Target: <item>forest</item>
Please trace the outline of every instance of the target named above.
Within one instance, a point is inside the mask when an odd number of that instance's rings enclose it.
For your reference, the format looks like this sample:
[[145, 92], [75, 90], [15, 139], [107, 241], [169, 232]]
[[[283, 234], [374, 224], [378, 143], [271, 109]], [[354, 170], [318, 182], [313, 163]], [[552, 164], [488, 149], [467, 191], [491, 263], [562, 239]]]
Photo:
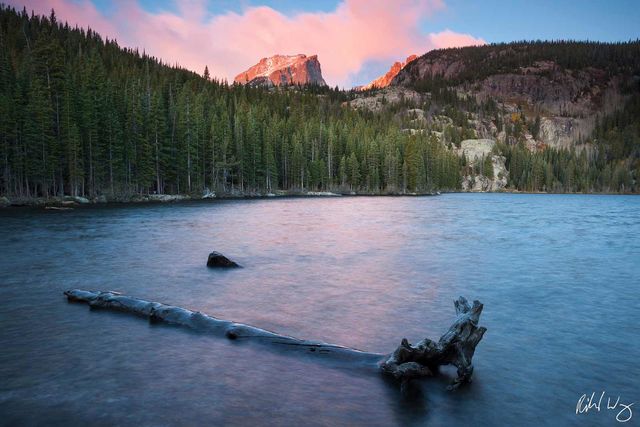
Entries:
[[53, 11], [49, 17], [35, 16], [4, 7], [0, 11], [0, 124], [1, 190], [3, 194], [26, 197], [70, 194], [91, 197], [103, 194], [196, 193], [208, 190], [234, 194], [250, 194], [280, 189], [302, 191], [327, 189], [376, 193], [417, 192], [459, 187], [459, 158], [435, 142], [403, 134], [390, 117], [361, 113], [340, 106], [346, 95], [330, 88], [299, 88], [268, 91], [211, 79], [207, 70], [201, 75], [167, 64], [136, 50], [123, 49], [113, 40], [103, 39], [99, 34], [59, 23]]
[[[459, 190], [466, 161], [428, 132], [411, 134], [402, 131], [402, 123], [392, 106], [379, 114], [345, 107], [352, 93], [324, 87], [253, 88], [211, 78], [206, 68], [201, 75], [161, 61], [137, 50], [125, 48], [95, 32], [59, 22], [53, 10], [49, 16], [39, 16], [0, 5], [0, 195], [26, 198], [68, 195], [94, 198], [103, 195], [113, 198], [136, 194], [201, 194], [208, 191], [234, 195], [258, 195], [278, 191], [301, 192], [318, 190], [372, 194], [396, 194]], [[603, 118], [592, 138], [603, 148], [591, 155], [587, 150], [563, 151], [549, 149], [532, 153], [516, 141], [498, 147], [510, 170], [509, 188], [525, 191], [638, 191], [638, 104], [636, 100], [616, 116]], [[446, 130], [457, 140], [473, 133], [466, 126], [464, 107], [490, 111], [490, 106], [462, 105], [444, 88], [437, 89], [432, 99], [452, 101], [445, 114], [462, 118], [464, 126]], [[635, 61], [620, 53], [623, 64]], [[535, 119], [522, 125], [535, 127]]]

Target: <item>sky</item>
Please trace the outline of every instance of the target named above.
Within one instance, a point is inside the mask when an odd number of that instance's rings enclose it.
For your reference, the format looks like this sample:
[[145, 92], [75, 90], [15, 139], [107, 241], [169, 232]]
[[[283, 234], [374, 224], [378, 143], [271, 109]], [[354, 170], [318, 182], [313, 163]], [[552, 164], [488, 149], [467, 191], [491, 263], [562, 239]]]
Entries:
[[344, 88], [367, 83], [386, 72], [394, 61], [403, 60], [411, 54], [421, 55], [432, 49], [519, 40], [546, 39], [571, 39], [609, 41], [626, 41], [640, 38], [640, 0], [339, 0], [47, 0], [1, 0], [21, 10], [24, 5], [28, 10], [47, 15], [54, 8], [59, 21], [94, 29], [104, 36], [117, 39], [121, 46], [137, 48], [170, 64], [178, 64], [201, 74], [207, 65], [212, 76], [232, 81], [235, 76], [264, 58], [275, 54], [317, 54], [321, 64], [323, 76], [329, 85]]

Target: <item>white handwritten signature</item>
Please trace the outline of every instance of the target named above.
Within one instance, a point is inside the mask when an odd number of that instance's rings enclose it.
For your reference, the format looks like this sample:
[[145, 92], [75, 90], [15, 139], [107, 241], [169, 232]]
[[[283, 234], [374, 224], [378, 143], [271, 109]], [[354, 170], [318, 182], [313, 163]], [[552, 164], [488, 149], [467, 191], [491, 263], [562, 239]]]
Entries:
[[576, 414], [586, 414], [591, 410], [599, 412], [602, 410], [617, 410], [619, 411], [616, 416], [616, 420], [621, 423], [631, 420], [633, 414], [631, 407], [635, 403], [627, 403], [627, 404], [620, 402], [620, 396], [618, 396], [614, 399], [611, 397], [607, 397], [605, 407], [601, 406], [605, 398], [606, 392], [602, 391], [598, 398], [595, 391], [589, 397], [587, 394], [583, 394], [578, 400], [576, 407]]

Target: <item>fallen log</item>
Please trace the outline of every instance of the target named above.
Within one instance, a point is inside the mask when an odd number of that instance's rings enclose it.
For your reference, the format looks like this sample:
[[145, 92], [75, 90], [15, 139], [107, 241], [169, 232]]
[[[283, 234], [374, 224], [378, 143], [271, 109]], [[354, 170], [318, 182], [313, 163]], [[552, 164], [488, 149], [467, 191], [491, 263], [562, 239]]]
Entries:
[[135, 314], [147, 318], [152, 322], [160, 322], [187, 327], [197, 331], [225, 337], [232, 340], [248, 340], [259, 343], [280, 346], [289, 350], [351, 363], [358, 363], [365, 367], [373, 368], [399, 381], [403, 391], [412, 379], [433, 375], [439, 366], [450, 364], [456, 367], [458, 376], [449, 389], [456, 388], [465, 383], [470, 382], [473, 371], [472, 359], [475, 349], [487, 328], [477, 326], [483, 305], [476, 300], [471, 307], [463, 296], [454, 302], [458, 318], [437, 343], [427, 338], [412, 347], [405, 338], [397, 349], [389, 355], [361, 351], [356, 349], [315, 341], [299, 339], [252, 326], [216, 318], [199, 312], [155, 302], [147, 301], [123, 295], [117, 292], [90, 291], [75, 289], [63, 292], [70, 302], [83, 302], [96, 309], [107, 309]]
[[252, 326], [216, 318], [199, 312], [155, 302], [151, 302], [123, 295], [113, 291], [105, 292], [99, 292], [74, 289], [63, 292], [71, 302], [84, 302], [94, 309], [107, 309], [135, 314], [149, 319], [150, 322], [159, 322], [191, 328], [196, 331], [224, 337], [233, 340], [249, 340], [261, 343], [279, 345], [290, 350], [311, 353], [328, 358], [366, 362], [376, 365], [383, 355], [364, 352], [351, 348], [315, 341], [299, 339]]

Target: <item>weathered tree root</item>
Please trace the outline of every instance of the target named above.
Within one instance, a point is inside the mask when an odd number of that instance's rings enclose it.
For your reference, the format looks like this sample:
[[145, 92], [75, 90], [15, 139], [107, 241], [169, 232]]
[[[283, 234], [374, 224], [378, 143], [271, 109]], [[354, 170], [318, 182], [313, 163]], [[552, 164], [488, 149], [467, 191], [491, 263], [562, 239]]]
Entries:
[[132, 313], [148, 318], [152, 322], [161, 322], [188, 327], [195, 330], [225, 337], [235, 340], [245, 339], [260, 343], [279, 345], [291, 351], [296, 351], [344, 362], [359, 363], [363, 366], [378, 369], [400, 381], [403, 388], [413, 379], [430, 375], [441, 365], [451, 364], [457, 367], [458, 377], [450, 388], [456, 388], [462, 384], [470, 381], [473, 371], [472, 358], [476, 347], [487, 328], [476, 326], [483, 306], [476, 300], [471, 308], [466, 299], [461, 297], [454, 303], [458, 316], [455, 322], [436, 344], [427, 338], [414, 347], [404, 338], [399, 347], [390, 355], [366, 352], [346, 347], [316, 341], [302, 340], [244, 324], [224, 320], [182, 308], [125, 296], [115, 292], [99, 292], [74, 289], [63, 292], [70, 302], [85, 302], [92, 308], [101, 308]]
[[405, 387], [410, 380], [425, 376], [431, 376], [438, 366], [451, 364], [457, 368], [457, 378], [448, 388], [454, 389], [465, 383], [470, 382], [473, 372], [472, 359], [477, 345], [487, 330], [483, 327], [478, 327], [479, 318], [483, 308], [482, 304], [476, 300], [471, 307], [463, 296], [454, 302], [458, 317], [450, 328], [440, 339], [437, 343], [427, 338], [413, 346], [405, 338], [394, 352], [380, 365], [383, 372], [396, 378]]

